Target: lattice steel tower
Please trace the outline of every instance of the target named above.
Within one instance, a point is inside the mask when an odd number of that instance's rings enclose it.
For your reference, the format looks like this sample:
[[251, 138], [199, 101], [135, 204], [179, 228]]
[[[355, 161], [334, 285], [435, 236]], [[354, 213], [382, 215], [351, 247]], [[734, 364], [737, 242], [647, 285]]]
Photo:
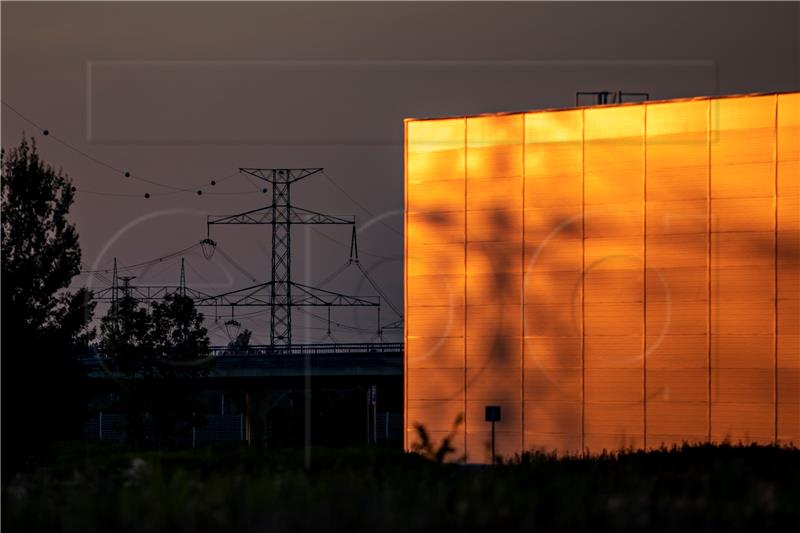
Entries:
[[288, 169], [282, 170], [270, 169], [265, 171], [261, 169], [241, 169], [246, 172], [266, 180], [272, 184], [274, 218], [272, 222], [271, 293], [271, 325], [270, 338], [271, 344], [286, 340], [290, 345], [291, 341], [291, 206], [290, 200], [291, 183], [320, 171], [322, 169], [301, 169], [294, 171]]
[[[266, 284], [269, 288], [269, 297], [266, 303], [271, 310], [270, 343], [274, 346], [291, 346], [292, 332], [292, 307], [310, 305], [323, 306], [380, 305], [360, 298], [347, 296], [295, 283], [291, 278], [291, 226], [298, 224], [355, 224], [354, 217], [331, 216], [291, 205], [291, 184], [320, 172], [322, 168], [279, 169], [275, 168], [241, 168], [240, 171], [272, 184], [272, 205], [234, 215], [208, 218], [208, 224], [268, 224], [272, 226], [271, 281]], [[293, 295], [293, 288], [298, 293]]]

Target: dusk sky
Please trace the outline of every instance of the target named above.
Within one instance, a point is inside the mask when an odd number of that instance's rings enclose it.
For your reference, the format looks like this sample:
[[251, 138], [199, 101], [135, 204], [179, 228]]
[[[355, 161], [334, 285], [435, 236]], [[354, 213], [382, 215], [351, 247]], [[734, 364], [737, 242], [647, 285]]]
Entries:
[[[2, 109], [2, 147], [18, 145], [22, 132], [35, 136], [43, 159], [68, 173], [79, 191], [71, 215], [79, 230], [86, 268], [109, 269], [115, 256], [122, 266], [146, 261], [193, 245], [205, 237], [207, 214], [232, 214], [268, 205], [271, 197], [241, 175], [230, 176], [240, 167], [325, 167], [326, 175], [314, 176], [292, 187], [292, 203], [317, 211], [358, 216], [360, 258], [395, 304], [402, 308], [403, 118], [473, 114], [574, 106], [576, 91], [618, 90], [649, 93], [651, 99], [796, 90], [800, 87], [800, 3], [437, 3], [120, 3], [2, 2], [2, 100], [53, 135], [47, 137], [4, 105]], [[238, 267], [218, 253], [208, 262], [197, 247], [186, 254], [188, 285], [213, 294], [239, 288], [269, 279], [269, 226], [214, 227], [211, 235]], [[349, 228], [323, 226], [293, 230], [294, 280], [313, 286], [348, 260]], [[179, 276], [178, 257], [146, 271], [132, 271], [140, 284], [175, 284]], [[323, 321], [298, 314], [294, 342], [326, 340]], [[353, 268], [325, 288], [352, 294], [375, 294]], [[335, 320], [374, 330], [373, 314], [340, 310]], [[259, 344], [267, 341], [267, 311], [244, 320]], [[54, 136], [96, 159], [141, 179], [131, 179], [58, 143]], [[212, 329], [212, 344], [228, 342], [223, 330]], [[74, 281], [104, 287], [104, 281], [83, 275]], [[382, 310], [383, 324], [397, 319], [387, 305]], [[340, 330], [338, 339], [370, 339]]]

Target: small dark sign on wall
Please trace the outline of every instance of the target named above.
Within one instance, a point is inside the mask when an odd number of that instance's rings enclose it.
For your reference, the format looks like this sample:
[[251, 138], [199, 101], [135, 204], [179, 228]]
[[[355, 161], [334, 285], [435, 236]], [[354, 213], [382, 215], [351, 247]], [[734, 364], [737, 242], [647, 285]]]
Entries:
[[487, 405], [485, 408], [485, 421], [490, 422], [501, 422], [501, 407], [499, 406]]

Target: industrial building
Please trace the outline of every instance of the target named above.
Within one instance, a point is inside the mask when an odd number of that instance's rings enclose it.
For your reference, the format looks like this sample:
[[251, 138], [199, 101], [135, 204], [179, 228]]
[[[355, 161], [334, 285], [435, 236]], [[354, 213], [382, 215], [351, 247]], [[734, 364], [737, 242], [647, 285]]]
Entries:
[[490, 462], [491, 425], [485, 407], [500, 406], [502, 418], [496, 424], [496, 453], [506, 457], [529, 449], [573, 453], [629, 448], [644, 449], [690, 442], [800, 443], [800, 92], [686, 99], [435, 119], [405, 120], [405, 448], [412, 449], [421, 424], [436, 442], [451, 434], [456, 453], [470, 462]]

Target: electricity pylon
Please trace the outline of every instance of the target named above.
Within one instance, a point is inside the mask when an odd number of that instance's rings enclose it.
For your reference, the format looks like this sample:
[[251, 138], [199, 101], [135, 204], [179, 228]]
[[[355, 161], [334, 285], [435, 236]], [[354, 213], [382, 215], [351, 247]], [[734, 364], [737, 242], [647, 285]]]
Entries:
[[182, 258], [179, 285], [135, 285], [130, 282], [136, 277], [130, 276], [118, 276], [116, 257], [114, 263], [111, 286], [104, 289], [94, 290], [93, 299], [99, 302], [109, 302], [114, 306], [118, 303], [121, 291], [123, 297], [131, 298], [146, 303], [164, 300], [168, 295], [175, 294], [192, 299], [196, 302], [201, 302], [205, 305], [212, 305], [215, 296], [187, 287], [184, 262]]
[[[272, 226], [271, 235], [272, 249], [270, 282], [212, 297], [217, 301], [230, 301], [234, 305], [267, 305], [270, 309], [270, 344], [274, 346], [290, 346], [292, 342], [292, 306], [380, 306], [380, 302], [319, 289], [293, 282], [291, 278], [291, 226], [299, 224], [355, 224], [354, 216], [332, 216], [291, 205], [291, 184], [322, 171], [322, 168], [240, 168], [240, 171], [272, 184], [272, 204], [265, 207], [227, 216], [208, 216], [207, 223], [210, 238], [210, 225], [245, 224], [264, 224]], [[264, 298], [257, 295], [261, 288], [269, 288], [269, 298]]]

